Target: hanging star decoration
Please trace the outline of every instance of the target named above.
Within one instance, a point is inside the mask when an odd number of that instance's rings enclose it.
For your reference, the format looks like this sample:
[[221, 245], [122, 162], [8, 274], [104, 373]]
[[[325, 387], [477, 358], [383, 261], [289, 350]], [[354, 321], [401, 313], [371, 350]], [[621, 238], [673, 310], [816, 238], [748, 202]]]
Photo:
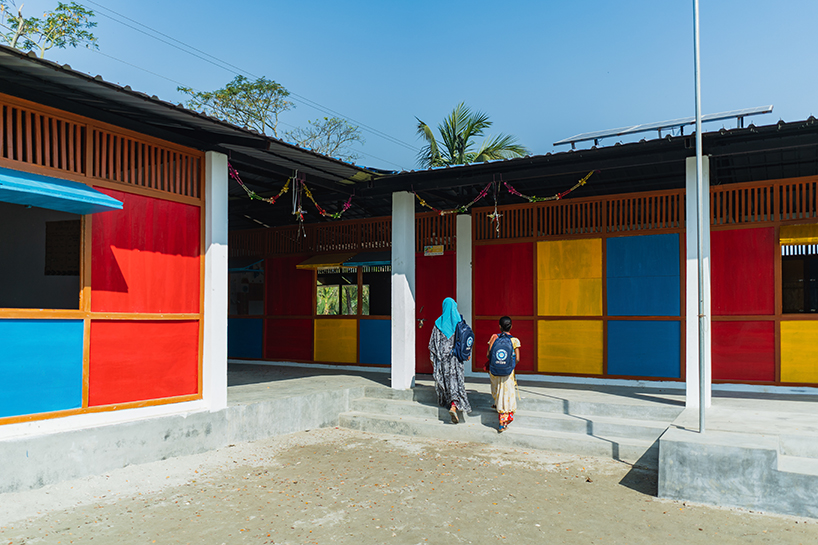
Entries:
[[513, 195], [524, 198], [532, 203], [549, 201], [562, 199], [567, 195], [585, 184], [592, 174], [600, 171], [591, 171], [584, 177], [577, 182], [574, 186], [567, 190], [549, 197], [544, 197], [528, 196], [521, 193], [515, 189], [507, 182], [503, 182], [508, 191]]
[[245, 191], [250, 199], [269, 203], [270, 204], [275, 204], [278, 199], [284, 194], [288, 192], [290, 186], [291, 178], [288, 179], [285, 184], [276, 196], [272, 197], [262, 197], [246, 186], [241, 179], [239, 173], [232, 165], [228, 163], [228, 172], [231, 178], [233, 178]]

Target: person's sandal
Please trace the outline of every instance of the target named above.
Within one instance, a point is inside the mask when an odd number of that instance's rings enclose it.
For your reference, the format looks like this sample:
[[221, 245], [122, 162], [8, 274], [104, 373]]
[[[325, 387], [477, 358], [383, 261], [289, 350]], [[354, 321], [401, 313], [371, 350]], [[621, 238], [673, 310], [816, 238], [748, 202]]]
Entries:
[[498, 429], [498, 433], [501, 433], [506, 430], [507, 426], [508, 425], [499, 425]]
[[450, 407], [449, 411], [451, 418], [451, 422], [456, 425], [459, 421], [457, 414], [456, 406], [454, 404]]

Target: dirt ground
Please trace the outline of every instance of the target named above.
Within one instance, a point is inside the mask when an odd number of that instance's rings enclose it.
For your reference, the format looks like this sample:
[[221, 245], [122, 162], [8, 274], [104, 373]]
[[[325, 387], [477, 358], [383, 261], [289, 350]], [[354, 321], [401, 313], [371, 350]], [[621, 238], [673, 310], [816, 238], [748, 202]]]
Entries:
[[339, 429], [322, 429], [227, 447], [218, 451], [126, 468], [102, 475], [26, 492], [0, 495], [0, 545], [49, 543], [156, 544], [312, 543], [371, 544], [539, 543], [558, 544], [756, 543], [811, 544], [818, 542], [818, 520], [768, 515], [656, 499], [655, 475], [606, 459], [492, 447], [484, 445], [369, 434]]

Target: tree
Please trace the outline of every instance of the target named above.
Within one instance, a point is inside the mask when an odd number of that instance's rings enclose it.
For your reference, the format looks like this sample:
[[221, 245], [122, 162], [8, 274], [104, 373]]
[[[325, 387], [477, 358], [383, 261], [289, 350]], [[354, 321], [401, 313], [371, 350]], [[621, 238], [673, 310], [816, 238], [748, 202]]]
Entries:
[[[279, 115], [296, 106], [287, 98], [290, 94], [286, 88], [272, 80], [262, 77], [252, 82], [243, 76], [237, 76], [222, 89], [214, 91], [195, 91], [187, 87], [178, 87], [177, 90], [186, 94], [190, 97], [185, 104], [187, 108], [198, 110], [240, 126], [254, 129], [263, 134], [268, 134], [268, 128], [274, 137], [279, 138], [278, 129]], [[349, 147], [356, 142], [364, 143], [364, 139], [358, 127], [339, 117], [325, 117], [321, 119], [309, 121], [307, 127], [297, 128], [284, 134], [284, 138], [293, 141], [296, 145], [351, 162], [359, 157]]]
[[277, 128], [280, 114], [293, 108], [295, 104], [287, 99], [289, 91], [277, 82], [261, 77], [252, 82], [242, 75], [237, 76], [223, 88], [212, 91], [196, 91], [187, 87], [177, 87], [177, 90], [191, 96], [185, 104], [187, 108], [200, 111], [242, 127], [253, 129], [263, 134], [268, 134], [267, 129], [271, 130], [273, 136], [278, 137]]
[[438, 126], [441, 142], [437, 141], [431, 128], [418, 118], [417, 134], [427, 143], [418, 155], [418, 161], [421, 166], [426, 168], [438, 166], [457, 165], [523, 156], [530, 153], [525, 147], [517, 143], [513, 136], [501, 134], [495, 137], [487, 137], [475, 152], [474, 138], [483, 136], [485, 130], [492, 125], [487, 114], [477, 111], [473, 112], [462, 101]]
[[62, 48], [77, 47], [82, 44], [89, 48], [98, 49], [97, 39], [90, 30], [98, 25], [93, 19], [94, 12], [75, 2], [67, 4], [59, 2], [56, 9], [44, 13], [42, 18], [25, 18], [22, 14], [22, 5], [15, 12], [12, 8], [16, 7], [13, 0], [0, 0], [0, 26], [6, 32], [0, 31], [0, 41], [20, 50], [39, 50], [39, 56], [43, 58], [46, 51], [54, 47]]
[[356, 142], [364, 143], [365, 141], [358, 127], [339, 117], [325, 117], [321, 120], [314, 120], [308, 121], [308, 126], [303, 128], [297, 128], [286, 133], [284, 137], [301, 147], [308, 148], [328, 156], [336, 157], [349, 162], [354, 161], [360, 156], [350, 150], [350, 146]]

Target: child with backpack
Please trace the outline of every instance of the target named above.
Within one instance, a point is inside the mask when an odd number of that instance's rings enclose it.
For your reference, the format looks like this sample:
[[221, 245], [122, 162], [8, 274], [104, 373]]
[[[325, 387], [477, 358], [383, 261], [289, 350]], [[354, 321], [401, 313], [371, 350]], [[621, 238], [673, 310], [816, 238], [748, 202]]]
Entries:
[[520, 357], [520, 340], [508, 334], [512, 327], [512, 320], [507, 316], [503, 316], [499, 321], [501, 333], [492, 335], [489, 341], [488, 358], [488, 370], [490, 374], [491, 386], [491, 392], [499, 418], [498, 432], [503, 432], [513, 420], [516, 403], [516, 381], [514, 371]]
[[439, 405], [448, 409], [452, 423], [458, 423], [459, 419], [457, 414], [458, 410], [467, 413], [471, 412], [471, 407], [465, 390], [464, 361], [469, 359], [474, 338], [471, 328], [467, 325], [458, 311], [456, 302], [450, 297], [443, 300], [441, 316], [435, 321], [428, 347], [431, 360], [433, 364], [433, 373]]

